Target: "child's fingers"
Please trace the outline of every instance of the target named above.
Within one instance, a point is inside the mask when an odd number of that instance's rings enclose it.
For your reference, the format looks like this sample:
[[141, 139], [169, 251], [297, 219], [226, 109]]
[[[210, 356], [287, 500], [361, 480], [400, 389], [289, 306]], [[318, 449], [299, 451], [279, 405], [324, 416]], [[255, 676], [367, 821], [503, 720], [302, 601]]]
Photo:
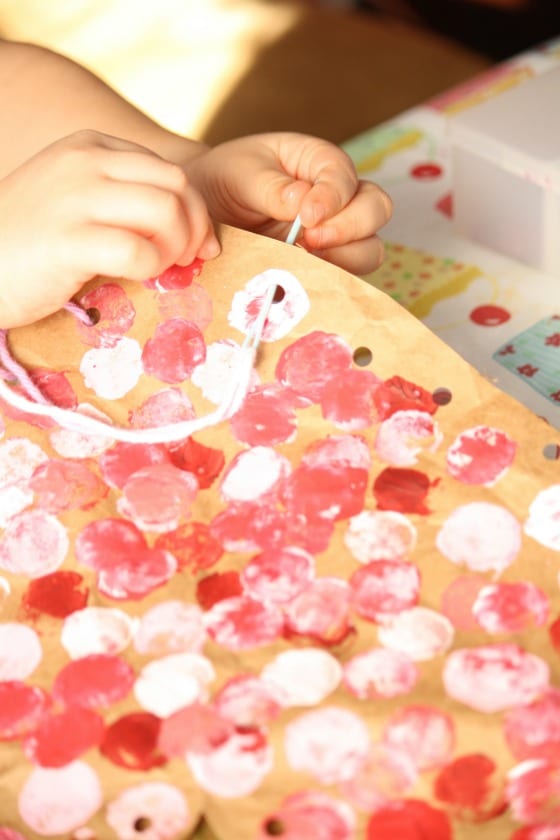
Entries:
[[86, 206], [86, 220], [97, 224], [123, 228], [140, 234], [152, 240], [160, 252], [162, 259], [169, 264], [179, 259], [192, 261], [208, 235], [209, 219], [203, 200], [193, 189], [182, 195], [147, 184], [139, 184], [124, 182], [104, 181], [88, 192], [84, 199]]
[[74, 235], [67, 238], [64, 247], [64, 260], [68, 270], [76, 275], [76, 290], [86, 281], [92, 277], [98, 275], [141, 281], [157, 275], [170, 264], [164, 261], [156, 244], [142, 235], [126, 229], [96, 225], [82, 226]]
[[383, 242], [376, 235], [360, 241], [355, 241], [339, 247], [316, 251], [316, 255], [355, 275], [364, 276], [375, 270], [382, 264], [384, 257], [384, 249]]
[[304, 235], [305, 244], [313, 250], [322, 250], [368, 239], [376, 234], [390, 219], [392, 212], [392, 203], [390, 198], [381, 188], [370, 182], [360, 181], [355, 196], [336, 214], [327, 218], [322, 224], [306, 229]]

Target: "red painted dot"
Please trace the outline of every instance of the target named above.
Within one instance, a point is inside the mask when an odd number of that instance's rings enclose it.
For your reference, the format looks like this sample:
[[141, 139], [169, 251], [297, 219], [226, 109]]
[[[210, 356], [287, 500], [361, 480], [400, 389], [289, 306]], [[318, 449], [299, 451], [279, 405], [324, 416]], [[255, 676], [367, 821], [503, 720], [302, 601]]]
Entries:
[[376, 478], [373, 487], [373, 492], [380, 510], [391, 510], [406, 513], [416, 513], [425, 515], [430, 512], [426, 504], [426, 500], [429, 490], [437, 482], [430, 482], [429, 477], [422, 472], [411, 469], [389, 467], [383, 470]]
[[100, 750], [102, 754], [114, 764], [129, 770], [146, 771], [166, 764], [167, 758], [158, 748], [158, 742], [161, 726], [161, 719], [149, 712], [134, 712], [117, 719], [106, 731]]
[[30, 611], [37, 611], [58, 618], [64, 618], [77, 610], [84, 608], [87, 604], [88, 588], [80, 588], [83, 583], [83, 578], [79, 573], [68, 570], [60, 570], [31, 581], [23, 599], [23, 606]]
[[206, 489], [211, 486], [224, 467], [225, 461], [224, 453], [219, 449], [208, 447], [188, 437], [187, 440], [169, 449], [169, 456], [172, 462], [177, 468], [192, 473], [197, 479], [200, 489]]
[[134, 673], [130, 665], [122, 658], [105, 654], [93, 654], [73, 661], [64, 666], [57, 676], [53, 684], [53, 697], [68, 706], [79, 706], [95, 708], [109, 706], [127, 696], [134, 682]]
[[0, 681], [0, 740], [10, 740], [19, 738], [34, 728], [50, 702], [43, 690], [34, 686], [30, 686], [18, 681]]
[[410, 799], [395, 802], [375, 812], [370, 818], [367, 828], [367, 840], [423, 840], [452, 840], [452, 828], [448, 817], [443, 811], [436, 809], [421, 801]]
[[215, 604], [223, 600], [243, 594], [243, 588], [237, 571], [232, 570], [221, 573], [214, 573], [200, 580], [197, 586], [196, 595], [198, 601], [203, 609], [208, 610]]
[[496, 305], [488, 304], [475, 307], [470, 313], [470, 319], [478, 325], [491, 327], [500, 325], [508, 321], [511, 317], [510, 313], [502, 307]]
[[90, 709], [74, 707], [55, 714], [47, 714], [43, 716], [37, 728], [24, 742], [24, 752], [31, 761], [43, 767], [62, 767], [72, 762], [88, 750], [100, 744], [104, 734], [104, 722], [100, 715]]
[[458, 816], [479, 822], [493, 818], [505, 809], [506, 805], [502, 792], [495, 788], [494, 779], [496, 768], [495, 762], [483, 754], [472, 754], [459, 757], [440, 771], [434, 783], [434, 795], [441, 801], [451, 806]]
[[222, 545], [210, 532], [209, 526], [204, 522], [191, 521], [182, 524], [175, 530], [161, 535], [156, 539], [155, 546], [158, 550], [170, 552], [176, 559], [179, 571], [189, 568], [194, 573], [213, 567], [219, 561], [223, 553]]
[[413, 166], [410, 170], [410, 176], [419, 180], [431, 180], [439, 178], [442, 174], [443, 170], [439, 164], [428, 162], [422, 163]]

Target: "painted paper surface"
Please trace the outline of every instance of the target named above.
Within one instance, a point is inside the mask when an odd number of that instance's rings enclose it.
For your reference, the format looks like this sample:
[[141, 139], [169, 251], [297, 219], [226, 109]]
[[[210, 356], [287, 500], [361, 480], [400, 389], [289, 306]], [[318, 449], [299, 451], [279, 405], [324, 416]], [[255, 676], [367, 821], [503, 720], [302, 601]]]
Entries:
[[[0, 736], [10, 770], [0, 777], [0, 837], [158, 840], [190, 837], [203, 815], [216, 838], [310, 838], [319, 823], [325, 840], [387, 840], [394, 837], [475, 838], [483, 827], [495, 838], [537, 838], [540, 823], [560, 824], [557, 778], [559, 711], [557, 679], [560, 496], [557, 464], [542, 453], [555, 439], [554, 429], [492, 386], [389, 297], [300, 250], [225, 227], [222, 257], [199, 268], [196, 282], [212, 302], [211, 316], [190, 321], [180, 296], [191, 295], [194, 283], [175, 276], [146, 285], [97, 280], [82, 295], [105, 313], [90, 336], [67, 312], [10, 334], [14, 354], [52, 388], [52, 398], [139, 428], [210, 413], [226, 380], [219, 373], [250, 327], [263, 293], [261, 278], [271, 270], [289, 284], [283, 310], [275, 311], [246, 400], [232, 420], [176, 444], [127, 444], [69, 433], [1, 406], [0, 473]], [[126, 352], [119, 376], [105, 360], [122, 347]], [[355, 362], [358, 347], [372, 351], [369, 365]]]

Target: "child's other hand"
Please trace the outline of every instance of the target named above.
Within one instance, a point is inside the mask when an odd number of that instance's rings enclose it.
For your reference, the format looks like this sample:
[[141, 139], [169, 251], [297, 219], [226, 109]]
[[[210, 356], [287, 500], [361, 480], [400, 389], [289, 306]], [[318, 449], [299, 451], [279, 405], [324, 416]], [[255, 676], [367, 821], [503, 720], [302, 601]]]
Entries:
[[376, 232], [391, 218], [392, 202], [383, 190], [371, 182], [359, 180], [352, 162], [346, 153], [333, 144], [310, 136], [292, 133], [271, 133], [242, 138], [221, 144], [192, 162], [187, 169], [203, 195], [213, 219], [281, 239], [286, 237], [291, 221], [300, 213], [304, 231], [301, 242], [307, 249], [355, 274], [366, 274], [378, 267], [383, 259], [383, 245]]
[[99, 274], [142, 281], [156, 275], [173, 263], [188, 264], [196, 257], [207, 259], [217, 255], [219, 247], [204, 201], [179, 166], [168, 162], [141, 146], [95, 132], [83, 131], [55, 142], [0, 181], [0, 327], [7, 328], [35, 321], [59, 309], [89, 280]]

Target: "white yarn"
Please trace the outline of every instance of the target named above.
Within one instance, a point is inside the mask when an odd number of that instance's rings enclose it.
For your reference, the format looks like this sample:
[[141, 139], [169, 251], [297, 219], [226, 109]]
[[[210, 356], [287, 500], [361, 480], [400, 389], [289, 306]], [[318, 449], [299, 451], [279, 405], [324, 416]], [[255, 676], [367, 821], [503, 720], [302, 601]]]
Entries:
[[[214, 426], [232, 416], [239, 410], [248, 392], [257, 352], [277, 286], [272, 282], [264, 295], [260, 310], [252, 328], [247, 335], [235, 362], [229, 386], [221, 402], [213, 412], [202, 417], [186, 421], [180, 421], [157, 427], [136, 429], [117, 426], [75, 410], [65, 409], [49, 403], [38, 403], [16, 392], [0, 379], [0, 397], [17, 410], [30, 414], [49, 418], [65, 429], [86, 435], [105, 436], [116, 441], [131, 443], [169, 443], [182, 440], [204, 429]], [[301, 221], [298, 214], [286, 238], [286, 244], [294, 244], [301, 226]]]

